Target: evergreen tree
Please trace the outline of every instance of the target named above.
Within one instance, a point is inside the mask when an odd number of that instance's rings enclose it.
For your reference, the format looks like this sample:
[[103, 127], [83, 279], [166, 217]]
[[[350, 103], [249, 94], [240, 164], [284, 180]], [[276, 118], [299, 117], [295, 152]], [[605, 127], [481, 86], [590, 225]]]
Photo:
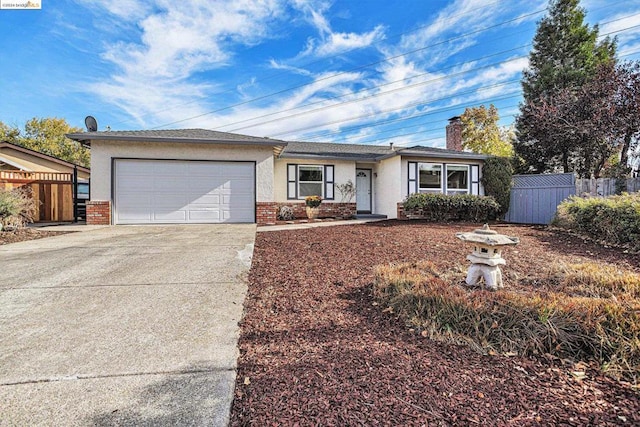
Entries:
[[524, 101], [521, 107], [521, 113], [516, 120], [517, 141], [513, 144], [516, 153], [524, 162], [524, 169], [520, 172], [572, 171], [582, 150], [579, 145], [581, 140], [560, 140], [551, 132], [546, 132], [529, 112], [542, 103], [551, 104], [555, 95], [562, 93], [566, 97], [567, 93], [579, 89], [594, 76], [599, 65], [615, 61], [616, 42], [607, 38], [598, 44], [598, 26], [591, 28], [584, 23], [585, 11], [579, 5], [579, 0], [551, 0], [549, 14], [539, 22], [530, 57], [529, 69], [525, 70], [522, 82]]

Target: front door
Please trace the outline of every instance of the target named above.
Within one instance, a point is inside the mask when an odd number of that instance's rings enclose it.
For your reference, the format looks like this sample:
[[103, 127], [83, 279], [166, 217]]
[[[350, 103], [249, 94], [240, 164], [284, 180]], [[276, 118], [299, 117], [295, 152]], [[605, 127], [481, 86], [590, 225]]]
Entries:
[[362, 213], [371, 213], [371, 169], [356, 169], [356, 204], [357, 212]]

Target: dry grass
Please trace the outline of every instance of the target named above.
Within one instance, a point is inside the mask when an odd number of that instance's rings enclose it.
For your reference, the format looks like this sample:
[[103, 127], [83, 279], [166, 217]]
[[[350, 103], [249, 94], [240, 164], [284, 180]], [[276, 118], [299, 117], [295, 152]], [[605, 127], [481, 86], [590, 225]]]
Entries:
[[621, 377], [637, 383], [640, 372], [640, 304], [637, 299], [640, 292], [640, 275], [611, 266], [589, 263], [569, 265], [555, 264], [539, 277], [531, 277], [509, 288], [495, 292], [463, 287], [464, 273], [459, 269], [441, 272], [430, 262], [419, 262], [378, 266], [375, 271], [374, 292], [376, 298], [426, 334], [436, 338], [466, 343], [486, 351], [527, 355], [551, 354], [558, 357], [597, 362], [602, 370], [615, 377]]

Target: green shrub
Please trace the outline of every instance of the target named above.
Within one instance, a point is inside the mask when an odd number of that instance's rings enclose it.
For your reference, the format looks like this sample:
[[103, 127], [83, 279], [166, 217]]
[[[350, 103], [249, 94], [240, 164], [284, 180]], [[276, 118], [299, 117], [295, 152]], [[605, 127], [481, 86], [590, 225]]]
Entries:
[[502, 217], [509, 209], [512, 184], [513, 167], [510, 159], [498, 157], [491, 157], [486, 159], [482, 171], [482, 176], [481, 181], [484, 187], [486, 195], [493, 197], [500, 207], [499, 216]]
[[0, 189], [0, 224], [4, 226], [24, 226], [24, 223], [33, 222], [36, 210], [35, 202], [29, 193], [30, 189], [25, 187], [11, 190], [4, 189]]
[[596, 361], [602, 370], [615, 377], [637, 381], [640, 371], [640, 303], [637, 297], [640, 289], [640, 275], [597, 263], [554, 266], [533, 279], [534, 283], [545, 283], [544, 287], [520, 286], [513, 290], [506, 289], [493, 292], [460, 286], [464, 276], [462, 272], [442, 273], [430, 262], [421, 262], [378, 266], [375, 271], [374, 296], [389, 311], [396, 313], [409, 324], [422, 330], [424, 335], [443, 340], [464, 343], [489, 352], [514, 353], [527, 356], [550, 354], [560, 358]]
[[610, 196], [605, 198], [584, 198], [573, 196], [559, 205], [553, 225], [572, 230], [598, 240], [614, 245], [624, 245], [640, 251], [640, 193]]
[[455, 195], [449, 195], [425, 193], [415, 193], [407, 197], [403, 202], [404, 213], [411, 217], [416, 217], [436, 222], [447, 221], [466, 221], [479, 222], [491, 220], [496, 218], [500, 209], [494, 198], [489, 196], [478, 196], [465, 194]]

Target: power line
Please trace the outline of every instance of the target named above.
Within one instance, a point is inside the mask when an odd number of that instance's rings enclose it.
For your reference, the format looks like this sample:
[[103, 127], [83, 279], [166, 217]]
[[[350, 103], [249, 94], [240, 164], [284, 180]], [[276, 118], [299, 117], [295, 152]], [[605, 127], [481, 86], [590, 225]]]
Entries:
[[[369, 45], [353, 48], [328, 56], [303, 64], [299, 67], [306, 67], [336, 58], [361, 50], [367, 49], [374, 45]], [[138, 116], [140, 118], [159, 113], [169, 111], [176, 108], [192, 104], [199, 100], [194, 100], [181, 104], [172, 106], [162, 110], [151, 112]], [[391, 35], [387, 39], [394, 39], [401, 36], [419, 31], [420, 30], [428, 27], [432, 24], [426, 24], [409, 30]], [[255, 81], [258, 82], [264, 82], [280, 76], [286, 74], [286, 70], [281, 72], [274, 73]], [[451, 15], [447, 17], [446, 21], [450, 21], [458, 17], [473, 13], [481, 8], [476, 8], [468, 12]], [[235, 91], [235, 88], [231, 88], [226, 90], [211, 94], [210, 96], [214, 96], [221, 95]], [[114, 123], [114, 126], [120, 124], [132, 121], [135, 118], [130, 118]], [[483, 4], [482, 8], [485, 8], [490, 5], [500, 2], [502, 0], [496, 0], [494, 1]], [[245, 51], [250, 50], [247, 47]]]
[[[327, 98], [322, 100], [309, 103], [271, 113], [225, 124], [211, 129], [214, 130], [219, 130], [226, 127], [276, 115], [282, 114], [286, 112], [294, 111], [302, 108], [319, 104], [325, 103], [329, 101], [359, 94], [402, 82], [433, 74], [434, 72], [425, 72], [410, 76], [405, 78], [366, 88], [354, 92]], [[436, 72], [442, 72], [449, 69], [453, 69], [461, 66], [486, 59], [492, 57], [519, 50], [532, 45], [529, 43], [524, 45], [514, 48], [492, 54], [462, 62], [437, 70]], [[240, 130], [245, 128], [258, 126], [270, 122], [262, 122], [248, 126], [231, 130], [229, 132]], [[407, 86], [395, 90], [401, 90], [412, 87]], [[391, 93], [394, 91], [388, 91], [377, 95]], [[317, 110], [309, 110], [305, 113]], [[367, 99], [367, 97], [359, 100]], [[436, 79], [427, 82], [438, 80]]]
[[457, 36], [429, 45], [399, 54], [384, 58], [380, 60], [321, 78], [308, 83], [287, 88], [235, 104], [213, 110], [191, 117], [152, 127], [151, 129], [155, 129], [168, 126], [202, 117], [208, 115], [269, 98], [273, 96], [312, 85], [322, 81], [329, 80], [345, 74], [364, 69], [405, 56], [456, 40], [493, 29], [504, 25], [510, 23], [544, 12], [548, 8], [545, 8], [537, 11], [521, 15], [515, 18], [477, 30]]
[[[313, 128], [318, 127], [345, 122], [346, 121], [357, 120], [357, 119], [369, 117], [371, 115], [365, 115], [352, 118], [345, 120], [338, 120], [318, 125], [311, 126], [307, 128], [300, 129], [293, 131], [284, 132], [272, 135], [272, 137], [283, 135]], [[412, 118], [421, 117], [451, 110], [457, 109], [467, 104], [459, 104], [441, 109], [431, 110], [427, 112], [411, 116], [412, 117], [399, 119], [399, 120], [406, 120]], [[498, 98], [493, 98], [497, 101], [516, 97], [520, 96], [520, 92], [514, 92], [509, 96]]]
[[[411, 106], [415, 106], [410, 104], [390, 110], [385, 110], [371, 114], [363, 115], [337, 121], [312, 126], [274, 134], [270, 135], [272, 137], [280, 137], [287, 134], [294, 133], [328, 125], [365, 118], [394, 111], [402, 110]], [[469, 72], [476, 71], [480, 69], [487, 68], [507, 62], [512, 61], [526, 57], [518, 57], [481, 67], [471, 70], [446, 76], [435, 80], [445, 79]], [[302, 114], [306, 114], [309, 112], [305, 112], [283, 118], [277, 119], [240, 128], [234, 129], [231, 131], [253, 127], [269, 123], [275, 121], [284, 120], [288, 118], [298, 116]], [[599, 37], [604, 37], [616, 33], [629, 30], [633, 28], [640, 27], [640, 25], [633, 26], [603, 34]], [[309, 111], [311, 112], [315, 112], [323, 110], [327, 108], [333, 108], [348, 104], [346, 103], [333, 104], [333, 105]], [[356, 100], [349, 101], [348, 103], [358, 102], [372, 97], [366, 97]], [[639, 13], [607, 22], [608, 23], [627, 18], [630, 16], [640, 15]], [[392, 92], [389, 91], [375, 96], [380, 96]], [[453, 93], [452, 97], [459, 96]], [[401, 88], [396, 90], [401, 90], [405, 88]]]
[[[284, 117], [274, 119], [238, 128], [231, 129], [229, 132], [234, 132], [245, 129], [263, 125], [284, 120], [287, 120], [304, 115], [339, 107], [379, 97], [406, 90], [413, 89], [417, 87], [431, 84], [440, 81], [449, 79], [480, 70], [490, 68], [494, 66], [503, 64], [525, 58], [526, 56], [520, 56], [508, 60], [495, 63], [473, 69], [451, 74], [433, 79], [417, 83], [404, 86], [403, 87], [379, 93], [364, 97], [338, 103], [294, 114]], [[411, 104], [406, 104], [399, 109], [404, 109], [413, 106], [423, 104], [424, 100], [417, 103]]]
[[[300, 67], [306, 67], [352, 53], [360, 50], [369, 49], [372, 45], [353, 48], [343, 51], [336, 54], [318, 59], [301, 65]], [[181, 107], [192, 104], [200, 100], [195, 98], [194, 100], [180, 104], [175, 104], [168, 108], [143, 114], [114, 123], [116, 125], [132, 121], [137, 118], [141, 118], [175, 109]], [[391, 35], [385, 39], [392, 39], [421, 30], [430, 26], [432, 24], [426, 24], [409, 30]], [[603, 9], [612, 7], [618, 4], [623, 3], [628, 0], [620, 0], [615, 2], [606, 4], [607, 5], [589, 9], [587, 12], [592, 12]], [[284, 71], [282, 72], [274, 73], [256, 81], [257, 82], [263, 82], [285, 74], [287, 73]], [[449, 21], [456, 17], [463, 16], [469, 13], [473, 13], [481, 8], [476, 8], [468, 12], [448, 16], [446, 21]], [[235, 91], [235, 87], [226, 90], [214, 93], [209, 96], [221, 95]], [[492, 4], [499, 3], [500, 0], [484, 3], [483, 8]], [[244, 51], [250, 50], [245, 48]], [[548, 8], [542, 9], [547, 10]]]

